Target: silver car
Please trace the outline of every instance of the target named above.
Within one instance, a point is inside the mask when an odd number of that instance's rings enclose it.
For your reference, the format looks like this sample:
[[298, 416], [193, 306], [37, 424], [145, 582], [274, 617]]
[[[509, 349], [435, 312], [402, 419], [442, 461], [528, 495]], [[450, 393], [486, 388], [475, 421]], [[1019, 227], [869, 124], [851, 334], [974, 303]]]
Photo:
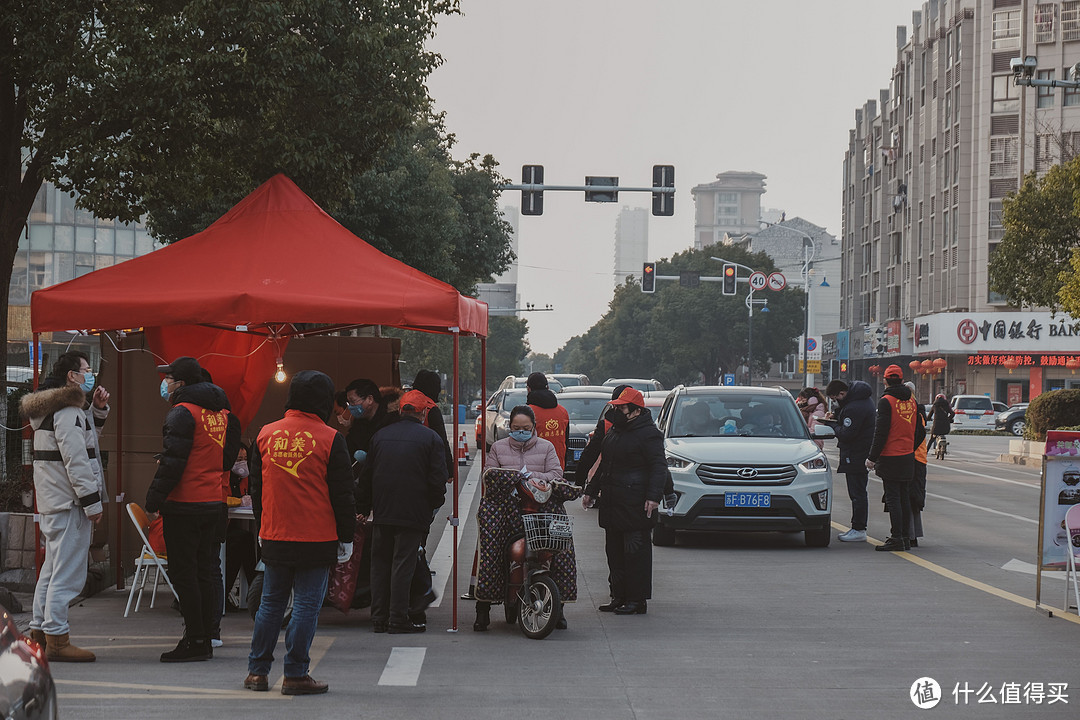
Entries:
[[828, 547], [831, 537], [832, 474], [826, 457], [813, 440], [834, 437], [833, 429], [819, 424], [811, 435], [789, 392], [781, 388], [745, 387], [679, 387], [672, 390], [661, 409], [657, 423], [664, 435], [667, 461], [678, 499], [674, 507], [662, 512], [653, 536], [655, 545], [674, 545], [677, 531], [804, 531], [807, 546]]

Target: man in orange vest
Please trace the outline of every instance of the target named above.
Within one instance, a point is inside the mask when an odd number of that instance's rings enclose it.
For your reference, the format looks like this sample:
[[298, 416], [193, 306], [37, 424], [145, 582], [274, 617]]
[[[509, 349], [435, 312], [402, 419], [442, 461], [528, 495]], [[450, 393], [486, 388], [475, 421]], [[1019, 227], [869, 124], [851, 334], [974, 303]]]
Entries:
[[914, 476], [916, 439], [916, 427], [919, 417], [917, 404], [910, 389], [903, 385], [903, 372], [898, 365], [889, 365], [884, 374], [886, 389], [877, 407], [875, 435], [866, 464], [867, 468], [875, 471], [883, 481], [885, 498], [891, 522], [891, 534], [884, 544], [874, 549], [881, 551], [901, 551], [910, 549], [909, 527], [912, 521], [909, 488]]
[[923, 536], [921, 513], [925, 505], [928, 449], [928, 435], [926, 429], [927, 421], [924, 407], [915, 396], [916, 388], [914, 383], [909, 381], [903, 384], [912, 391], [912, 399], [916, 401], [918, 410], [915, 440], [916, 444], [913, 480], [909, 487], [909, 492], [912, 514], [912, 521], [909, 527], [909, 538], [911, 547], [918, 547], [918, 538]]
[[565, 471], [566, 461], [567, 443], [570, 427], [568, 412], [559, 404], [555, 395], [549, 388], [549, 384], [544, 373], [534, 372], [527, 377], [527, 386], [529, 390], [527, 397], [527, 403], [533, 410], [536, 420], [536, 436], [550, 441], [555, 447], [561, 466]]
[[249, 459], [249, 488], [265, 566], [263, 592], [253, 631], [244, 688], [256, 691], [268, 691], [268, 677], [289, 594], [293, 594], [293, 611], [285, 636], [284, 678], [281, 692], [285, 695], [325, 694], [329, 686], [309, 676], [309, 651], [317, 626], [318, 615], [326, 594], [330, 567], [349, 560], [356, 526], [352, 470], [345, 437], [327, 424], [333, 409], [334, 384], [324, 372], [300, 371], [291, 380], [284, 419], [263, 426]]
[[228, 470], [235, 462], [240, 446], [239, 424], [229, 422], [230, 406], [224, 391], [219, 387], [203, 380], [203, 371], [195, 357], [180, 357], [170, 364], [157, 367], [164, 377], [160, 387], [160, 395], [172, 404], [163, 427], [163, 452], [146, 498], [145, 508], [153, 520], [159, 511], [163, 519], [163, 534], [169, 557], [169, 572], [178, 596], [185, 627], [184, 635], [175, 649], [160, 655], [161, 662], [186, 662], [207, 660], [212, 657], [211, 637], [215, 614], [214, 569], [218, 562], [216, 541], [225, 504], [223, 489], [228, 481]]

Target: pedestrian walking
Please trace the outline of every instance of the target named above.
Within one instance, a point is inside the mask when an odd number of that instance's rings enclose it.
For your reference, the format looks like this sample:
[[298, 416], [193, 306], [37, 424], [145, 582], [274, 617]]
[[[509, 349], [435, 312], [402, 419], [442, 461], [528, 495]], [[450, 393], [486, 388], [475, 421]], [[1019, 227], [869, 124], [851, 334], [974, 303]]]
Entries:
[[73, 350], [60, 356], [42, 388], [23, 397], [20, 409], [33, 428], [33, 476], [39, 527], [45, 543], [45, 556], [35, 589], [29, 635], [44, 648], [49, 662], [94, 662], [94, 653], [71, 644], [68, 606], [85, 586], [93, 527], [102, 519], [106, 488], [97, 450], [97, 414], [107, 414], [108, 393], [99, 387], [91, 404], [93, 420], [87, 413], [88, 395], [94, 387], [95, 380], [87, 355]]
[[667, 478], [667, 471], [662, 434], [655, 425], [641, 392], [629, 387], [610, 403], [615, 408], [611, 415], [612, 426], [605, 435], [601, 450], [600, 466], [589, 482], [582, 497], [583, 506], [589, 508], [599, 498], [599, 524], [606, 532], [605, 548], [608, 562], [611, 602], [601, 606], [599, 610], [622, 615], [646, 614], [652, 587], [652, 529], [657, 521], [657, 512]]
[[334, 385], [325, 373], [307, 370], [296, 373], [290, 384], [284, 417], [263, 427], [249, 458], [249, 488], [265, 566], [263, 592], [254, 625], [244, 687], [256, 691], [268, 691], [268, 678], [289, 595], [293, 596], [292, 614], [285, 634], [284, 678], [281, 692], [285, 695], [325, 694], [329, 685], [309, 676], [310, 649], [327, 589], [329, 570], [334, 564], [348, 561], [352, 554], [356, 519], [354, 512], [353, 476], [345, 438], [327, 424], [333, 408]]
[[850, 529], [837, 537], [841, 542], [865, 542], [867, 537], [868, 515], [869, 504], [867, 490], [869, 472], [865, 464], [874, 440], [876, 410], [870, 385], [861, 381], [854, 381], [850, 386], [842, 380], [832, 380], [826, 388], [826, 394], [837, 406], [837, 410], [821, 420], [833, 426], [837, 437], [839, 452], [838, 472], [845, 474], [847, 489], [852, 508]]
[[361, 475], [361, 489], [358, 510], [362, 516], [372, 512], [373, 524], [371, 559], [372, 623], [374, 632], [407, 633], [423, 632], [427, 626], [410, 619], [410, 592], [421, 541], [429, 528], [435, 511], [443, 505], [446, 490], [447, 470], [444, 453], [445, 444], [434, 431], [424, 425], [428, 411], [434, 406], [433, 401], [419, 390], [410, 390], [401, 399], [399, 420], [382, 428], [372, 438], [366, 467]]
[[567, 410], [559, 404], [555, 393], [550, 390], [546, 374], [539, 372], [533, 372], [527, 378], [528, 393], [526, 403], [532, 408], [535, 418], [535, 433], [537, 437], [551, 442], [555, 448], [561, 469], [565, 469], [570, 422]]
[[225, 499], [229, 470], [235, 462], [241, 442], [238, 422], [230, 422], [230, 405], [221, 387], [203, 380], [203, 371], [195, 357], [180, 357], [170, 364], [157, 367], [164, 376], [160, 388], [160, 395], [172, 404], [163, 427], [163, 451], [146, 497], [145, 509], [152, 520], [160, 513], [163, 518], [163, 535], [168, 550], [169, 570], [184, 619], [184, 634], [174, 650], [161, 654], [161, 662], [186, 662], [208, 660], [213, 656], [211, 641], [218, 612], [217, 606], [220, 582], [219, 543], [224, 531]]
[[883, 481], [885, 500], [890, 518], [890, 535], [884, 544], [874, 548], [879, 551], [900, 551], [910, 549], [908, 529], [911, 522], [910, 485], [914, 476], [914, 454], [916, 443], [917, 405], [909, 388], [903, 386], [903, 373], [898, 365], [889, 365], [884, 374], [886, 389], [877, 406], [874, 440], [866, 463], [867, 468], [875, 471]]

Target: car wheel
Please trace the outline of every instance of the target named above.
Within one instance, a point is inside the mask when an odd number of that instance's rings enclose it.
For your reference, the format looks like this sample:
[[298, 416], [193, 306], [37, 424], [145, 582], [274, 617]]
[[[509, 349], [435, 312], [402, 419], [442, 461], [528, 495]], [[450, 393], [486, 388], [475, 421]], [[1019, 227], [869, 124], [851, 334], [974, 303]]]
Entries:
[[808, 529], [804, 531], [805, 542], [808, 547], [828, 547], [831, 541], [831, 518], [825, 522], [823, 527], [814, 529]]
[[1010, 423], [1009, 428], [1010, 433], [1015, 436], [1022, 436], [1025, 428], [1026, 424], [1024, 419], [1017, 419]]
[[654, 546], [659, 546], [664, 547], [676, 545], [677, 537], [675, 530], [662, 524], [658, 524], [653, 530], [652, 540]]

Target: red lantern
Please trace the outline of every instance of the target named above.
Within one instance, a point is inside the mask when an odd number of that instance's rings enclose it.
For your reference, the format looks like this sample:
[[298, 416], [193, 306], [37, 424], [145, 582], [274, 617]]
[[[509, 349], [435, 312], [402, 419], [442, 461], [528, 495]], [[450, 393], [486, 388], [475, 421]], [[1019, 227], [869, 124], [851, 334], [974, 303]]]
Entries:
[[921, 362], [917, 360], [913, 360], [908, 363], [909, 367], [913, 373], [918, 373]]
[[881, 371], [881, 365], [872, 365], [868, 367], [868, 372], [872, 375], [877, 376]]
[[1013, 356], [1009, 356], [998, 363], [1004, 367], [1008, 368], [1010, 375], [1014, 369], [1019, 366], [1019, 360]]
[[920, 369], [924, 375], [928, 375], [932, 372], [933, 368], [933, 361], [926, 359], [920, 363]]
[[1075, 357], [1071, 357], [1065, 362], [1065, 367], [1069, 368], [1072, 374], [1075, 374], [1077, 368], [1080, 368], [1080, 358]]
[[933, 365], [937, 371], [943, 371], [947, 366], [947, 361], [943, 358], [939, 357], [933, 361]]

